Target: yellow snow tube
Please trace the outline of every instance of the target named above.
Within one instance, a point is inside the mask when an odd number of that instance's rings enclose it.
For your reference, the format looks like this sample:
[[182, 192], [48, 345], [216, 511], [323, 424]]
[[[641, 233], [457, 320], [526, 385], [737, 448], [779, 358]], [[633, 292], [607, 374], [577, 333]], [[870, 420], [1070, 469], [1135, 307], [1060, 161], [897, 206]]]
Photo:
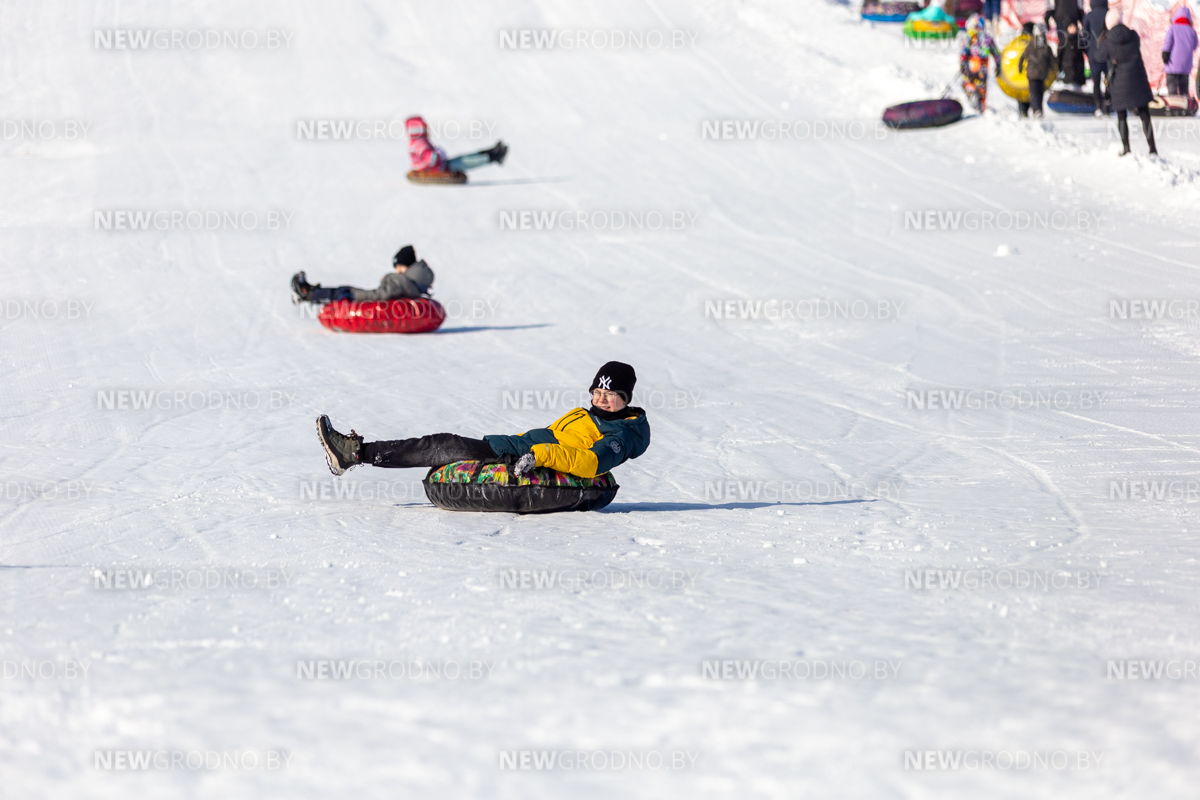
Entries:
[[[1023, 103], [1029, 103], [1029, 85], [1027, 76], [1024, 70], [1019, 68], [1019, 62], [1031, 38], [1028, 34], [1022, 33], [1010, 42], [1002, 49], [1000, 60], [1000, 71], [997, 81], [1002, 91], [1011, 97]], [[1056, 78], [1056, 74], [1052, 73], [1045, 80], [1045, 85], [1048, 90]]]

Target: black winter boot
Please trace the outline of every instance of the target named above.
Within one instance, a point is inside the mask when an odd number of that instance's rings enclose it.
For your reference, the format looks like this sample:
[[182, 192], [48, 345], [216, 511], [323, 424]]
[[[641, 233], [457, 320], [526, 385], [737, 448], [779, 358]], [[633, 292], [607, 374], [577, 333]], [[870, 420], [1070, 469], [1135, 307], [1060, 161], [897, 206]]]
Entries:
[[494, 147], [487, 151], [490, 161], [502, 165], [506, 157], [508, 148], [502, 141], [498, 141]]
[[340, 433], [333, 429], [329, 417], [322, 414], [316, 421], [319, 438], [326, 452], [327, 463], [331, 471], [335, 476], [343, 474], [361, 463], [360, 454], [363, 441], [363, 437], [359, 436], [352, 430], [349, 436]]
[[301, 271], [292, 276], [291, 285], [293, 296], [293, 303], [296, 304], [303, 302], [311, 302], [311, 294], [314, 287], [307, 283], [305, 273]]

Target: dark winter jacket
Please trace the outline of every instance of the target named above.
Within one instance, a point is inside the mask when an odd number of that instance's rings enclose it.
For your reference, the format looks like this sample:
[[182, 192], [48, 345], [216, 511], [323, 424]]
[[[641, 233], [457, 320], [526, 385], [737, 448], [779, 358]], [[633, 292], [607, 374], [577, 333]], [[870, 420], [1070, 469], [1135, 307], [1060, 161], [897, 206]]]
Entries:
[[1109, 63], [1109, 84], [1111, 92], [1113, 110], [1131, 110], [1148, 105], [1154, 98], [1140, 51], [1140, 36], [1122, 23], [1105, 33], [1099, 43], [1098, 57]]
[[1084, 18], [1077, 0], [1056, 0], [1053, 7], [1044, 14], [1044, 21], [1048, 28], [1051, 17], [1055, 22], [1060, 43], [1062, 37], [1067, 31], [1068, 26], [1074, 23], [1078, 25]]
[[630, 406], [613, 416], [593, 407], [591, 411], [576, 407], [546, 428], [532, 430], [517, 436], [495, 435], [483, 437], [497, 454], [518, 456], [531, 452], [535, 455], [536, 465], [586, 478], [591, 478], [609, 471], [630, 458], [637, 458], [645, 452], [650, 442], [650, 430], [644, 409]]
[[1026, 47], [1019, 60], [1018, 70], [1024, 68], [1029, 82], [1045, 82], [1046, 77], [1057, 73], [1056, 60], [1052, 51], [1044, 41], [1038, 47], [1038, 40], [1034, 39]]
[[1106, 31], [1105, 18], [1108, 9], [1107, 0], [1093, 0], [1091, 7], [1083, 22], [1081, 38], [1081, 47], [1086, 51], [1092, 72], [1095, 78], [1095, 73], [1106, 68], [1106, 63], [1098, 56], [1098, 44], [1100, 36]]
[[377, 289], [371, 290], [352, 288], [352, 300], [357, 301], [382, 301], [406, 298], [419, 298], [427, 294], [434, 281], [434, 273], [422, 259], [411, 266], [403, 273], [393, 272], [385, 275]]
[[1063, 73], [1063, 80], [1069, 84], [1082, 84], [1085, 79], [1083, 49], [1080, 42], [1081, 38], [1079, 31], [1081, 25], [1076, 22], [1076, 33], [1059, 32], [1058, 59], [1058, 70]]

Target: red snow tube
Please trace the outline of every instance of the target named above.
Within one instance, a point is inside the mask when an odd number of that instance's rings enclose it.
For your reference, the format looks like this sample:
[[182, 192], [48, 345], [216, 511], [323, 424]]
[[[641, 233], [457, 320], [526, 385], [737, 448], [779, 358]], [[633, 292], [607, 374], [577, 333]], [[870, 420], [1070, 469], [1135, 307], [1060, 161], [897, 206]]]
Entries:
[[934, 127], [943, 126], [954, 122], [961, 118], [963, 110], [960, 103], [951, 99], [941, 99], [910, 102], [887, 108], [883, 115], [883, 122], [890, 127], [900, 129]]
[[422, 333], [436, 330], [445, 320], [445, 310], [437, 301], [427, 298], [358, 302], [345, 300], [333, 302], [324, 306], [320, 312], [319, 319], [322, 325], [333, 331], [359, 333]]

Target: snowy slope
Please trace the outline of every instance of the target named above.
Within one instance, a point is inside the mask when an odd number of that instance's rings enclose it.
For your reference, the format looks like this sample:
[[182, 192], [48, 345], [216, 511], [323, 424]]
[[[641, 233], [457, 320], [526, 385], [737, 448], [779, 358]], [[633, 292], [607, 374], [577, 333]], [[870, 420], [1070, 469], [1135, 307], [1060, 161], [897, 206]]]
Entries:
[[[1195, 386], [1200, 373], [1197, 208], [1200, 132], [1193, 119], [1164, 127], [1155, 161], [1134, 129], [1134, 157], [1119, 159], [1112, 122], [1056, 117], [1029, 124], [993, 85], [993, 112], [935, 131], [891, 135], [874, 127], [884, 106], [938, 95], [955, 70], [954, 52], [906, 48], [897, 27], [862, 23], [852, 8], [808, 0], [459, 3], [70, 3], [45, 0], [0, 8], [3, 119], [55, 122], [58, 137], [0, 139], [3, 444], [0, 448], [0, 783], [5, 797], [678, 797], [1027, 798], [1191, 797], [1199, 775], [1196, 501], [1200, 496]], [[622, 491], [605, 512], [545, 517], [445, 514], [424, 501], [418, 471], [357, 470], [331, 481], [312, 429], [318, 412], [373, 439], [448, 430], [476, 436], [540, 427], [574, 404], [600, 362], [632, 362], [654, 434], [649, 452], [615, 471]], [[287, 279], [298, 268], [325, 284], [377, 282], [398, 245], [411, 241], [437, 272], [436, 295], [453, 313], [439, 334], [411, 338], [332, 335], [288, 302]], [[459, 188], [408, 186], [402, 140], [300, 140], [302, 120], [396, 121], [421, 112], [452, 155], [507, 140], [510, 159]], [[284, 37], [280, 49], [98, 50], [95, 30], [237, 31]], [[682, 32], [684, 48], [502, 50], [501, 30]], [[259, 230], [98, 231], [96, 212], [254, 214]], [[322, 660], [455, 665], [468, 679], [377, 675], [308, 681], [297, 665]], [[97, 590], [95, 569], [234, 575], [236, 586]], [[103, 764], [125, 751], [234, 757], [239, 767], [108, 770]], [[711, 140], [704, 123], [782, 123], [813, 133], [789, 139]], [[509, 770], [519, 751], [582, 753], [591, 769]], [[520, 210], [590, 220], [589, 230], [502, 230]], [[787, 663], [791, 678], [721, 679], [722, 661]], [[1115, 679], [1129, 660], [1194, 665], [1177, 678]], [[600, 768], [614, 754], [655, 754], [685, 769]], [[568, 575], [543, 590], [505, 587], [509, 569]], [[679, 229], [594, 230], [598, 224], [655, 213]], [[1163, 320], [1113, 318], [1143, 299], [1171, 303]], [[155, 392], [154, 409], [105, 408], [118, 391]], [[1027, 230], [980, 229], [986, 219], [1030, 220]], [[927, 775], [924, 752], [965, 763]], [[63, 138], [68, 120], [88, 123], [87, 137]], [[998, 583], [1024, 576], [1047, 585], [1019, 589]], [[1022, 770], [1012, 758], [1048, 759]]]

